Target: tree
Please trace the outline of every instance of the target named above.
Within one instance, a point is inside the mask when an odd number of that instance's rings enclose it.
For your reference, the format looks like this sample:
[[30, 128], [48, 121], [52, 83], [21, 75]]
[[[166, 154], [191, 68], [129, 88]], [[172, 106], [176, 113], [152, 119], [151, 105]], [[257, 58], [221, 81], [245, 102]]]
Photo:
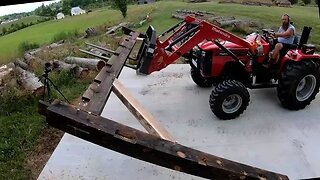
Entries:
[[127, 13], [127, 0], [114, 0], [115, 7], [120, 10], [124, 18], [126, 17]]
[[298, 3], [298, 0], [288, 0], [292, 3], [290, 4], [294, 4]]
[[302, 0], [306, 5], [311, 3], [311, 0]]
[[7, 32], [7, 30], [4, 26], [2, 29], [2, 33], [4, 36]]

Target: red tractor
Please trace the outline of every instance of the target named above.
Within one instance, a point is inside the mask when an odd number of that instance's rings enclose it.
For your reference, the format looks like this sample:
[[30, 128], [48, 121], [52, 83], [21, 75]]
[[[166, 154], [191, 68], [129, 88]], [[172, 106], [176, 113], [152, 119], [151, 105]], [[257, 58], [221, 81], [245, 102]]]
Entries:
[[138, 73], [147, 74], [161, 70], [179, 58], [184, 57], [187, 62], [191, 64], [191, 77], [196, 84], [201, 87], [209, 87], [214, 86], [211, 94], [209, 100], [210, 107], [213, 113], [220, 119], [231, 119], [235, 118], [245, 111], [250, 101], [250, 96], [247, 88], [254, 89], [276, 87], [278, 92], [278, 96], [281, 103], [286, 109], [297, 110], [302, 109], [309, 105], [319, 91], [320, 79], [320, 55], [315, 53], [315, 46], [310, 44], [306, 44], [311, 30], [311, 27], [305, 27], [299, 43], [293, 45], [289, 51], [283, 52], [281, 57], [277, 64], [268, 67], [262, 66], [268, 59], [269, 52], [274, 48], [275, 40], [270, 35], [270, 30], [263, 30], [262, 35], [255, 33], [249, 34], [245, 38], [241, 38], [225, 30], [203, 20], [197, 19], [188, 15], [185, 19], [166, 31], [158, 37], [153, 27], [149, 27], [146, 33], [141, 35], [144, 39], [139, 51], [137, 59], [138, 64], [136, 68]]

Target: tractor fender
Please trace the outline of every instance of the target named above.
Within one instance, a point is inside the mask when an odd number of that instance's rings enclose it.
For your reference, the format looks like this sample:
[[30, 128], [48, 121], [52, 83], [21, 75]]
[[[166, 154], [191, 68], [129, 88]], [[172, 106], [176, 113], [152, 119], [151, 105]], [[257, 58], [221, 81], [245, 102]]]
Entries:
[[289, 51], [282, 59], [280, 65], [280, 71], [282, 72], [286, 64], [292, 62], [299, 62], [308, 60], [312, 60], [320, 64], [320, 55], [318, 54], [305, 54], [301, 53], [301, 50], [291, 50], [293, 51]]

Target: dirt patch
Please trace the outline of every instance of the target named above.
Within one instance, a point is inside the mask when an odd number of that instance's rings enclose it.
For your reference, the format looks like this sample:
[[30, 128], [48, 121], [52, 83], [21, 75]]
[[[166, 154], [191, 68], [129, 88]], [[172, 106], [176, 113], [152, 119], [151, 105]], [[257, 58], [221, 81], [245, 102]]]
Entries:
[[32, 151], [28, 154], [27, 163], [27, 169], [31, 171], [31, 179], [37, 179], [39, 175], [49, 159], [54, 150], [60, 141], [64, 133], [63, 131], [58, 130], [51, 127], [47, 127], [43, 132], [38, 140], [34, 150]]

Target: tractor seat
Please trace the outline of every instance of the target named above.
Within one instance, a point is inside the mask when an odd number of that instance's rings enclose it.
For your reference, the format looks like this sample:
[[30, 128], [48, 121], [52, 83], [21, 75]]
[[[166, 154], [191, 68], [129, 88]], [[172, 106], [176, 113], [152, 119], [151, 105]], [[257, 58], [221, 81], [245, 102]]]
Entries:
[[299, 39], [298, 35], [294, 35], [294, 39], [293, 43], [290, 47], [289, 50], [294, 50], [298, 48]]

